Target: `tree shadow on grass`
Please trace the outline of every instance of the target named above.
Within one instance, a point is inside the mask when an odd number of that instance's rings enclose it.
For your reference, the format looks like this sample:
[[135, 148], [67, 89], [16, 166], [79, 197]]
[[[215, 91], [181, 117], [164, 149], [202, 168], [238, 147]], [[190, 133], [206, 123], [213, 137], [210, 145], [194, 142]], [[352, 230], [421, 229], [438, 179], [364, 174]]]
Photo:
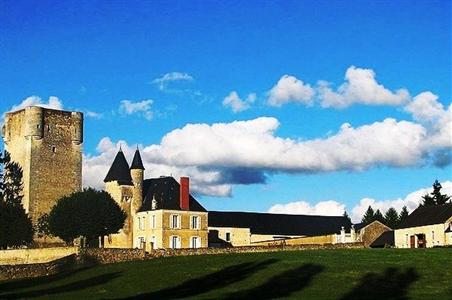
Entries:
[[395, 268], [387, 268], [382, 274], [370, 273], [367, 274], [362, 277], [359, 284], [350, 292], [340, 299], [345, 300], [351, 300], [379, 299], [404, 300], [409, 299], [407, 295], [408, 287], [414, 282], [419, 279], [419, 275], [414, 268], [409, 268], [404, 272]]
[[0, 299], [2, 294], [2, 293], [9, 292], [19, 289], [32, 287], [41, 285], [46, 284], [64, 279], [82, 271], [89, 269], [89, 267], [84, 267], [76, 269], [63, 271], [56, 274], [31, 278], [12, 280], [5, 282], [0, 282]]
[[199, 295], [243, 280], [254, 273], [271, 265], [279, 260], [273, 259], [269, 259], [264, 261], [255, 263], [249, 262], [226, 267], [216, 272], [197, 278], [188, 280], [175, 287], [163, 289], [158, 291], [139, 295], [124, 299], [177, 299]]
[[305, 264], [299, 267], [285, 271], [272, 277], [262, 284], [256, 287], [228, 295], [225, 299], [274, 299], [282, 297], [288, 297], [293, 293], [301, 290], [309, 285], [315, 275], [323, 271], [324, 267], [320, 265], [312, 264]]
[[23, 292], [4, 294], [0, 296], [1, 299], [31, 298], [41, 296], [63, 293], [73, 291], [81, 290], [87, 288], [105, 284], [110, 281], [120, 276], [121, 272], [114, 272], [96, 276], [82, 280], [77, 281], [58, 286], [35, 290]]

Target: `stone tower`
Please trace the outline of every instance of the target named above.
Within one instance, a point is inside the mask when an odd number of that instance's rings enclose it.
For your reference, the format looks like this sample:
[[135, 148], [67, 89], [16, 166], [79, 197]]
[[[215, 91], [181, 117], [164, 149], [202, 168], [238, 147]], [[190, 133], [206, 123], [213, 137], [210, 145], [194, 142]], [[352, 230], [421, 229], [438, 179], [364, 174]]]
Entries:
[[134, 216], [141, 206], [142, 201], [144, 169], [139, 151], [137, 148], [130, 168], [122, 150], [120, 148], [104, 180], [105, 184], [105, 189], [126, 213], [127, 217], [123, 229], [117, 234], [110, 235], [105, 243], [108, 247], [127, 248], [131, 248], [133, 245], [133, 220]]
[[7, 113], [5, 117], [5, 123], [3, 127], [3, 137], [6, 151], [10, 153], [12, 161], [17, 162], [23, 169], [23, 206], [35, 224], [41, 215], [49, 212], [59, 198], [77, 191], [81, 190], [82, 176], [83, 115], [81, 112], [72, 112], [49, 109], [35, 106], [31, 106], [18, 111]]

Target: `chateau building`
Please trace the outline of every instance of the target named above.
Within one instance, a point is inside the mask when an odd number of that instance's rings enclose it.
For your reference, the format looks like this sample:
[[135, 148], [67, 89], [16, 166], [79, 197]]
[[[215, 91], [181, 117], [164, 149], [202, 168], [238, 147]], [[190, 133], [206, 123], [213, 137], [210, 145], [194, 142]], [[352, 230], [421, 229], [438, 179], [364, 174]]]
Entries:
[[118, 248], [143, 248], [147, 249], [164, 248], [194, 248], [207, 247], [208, 243], [207, 236], [208, 229], [207, 210], [189, 194], [189, 178], [182, 177], [179, 184], [173, 177], [165, 177], [153, 178], [144, 180], [144, 168], [139, 150], [136, 150], [130, 168], [121, 148], [115, 158], [105, 178], [105, 188], [126, 213], [127, 217], [124, 228], [117, 234], [109, 235], [104, 242], [105, 247]]
[[82, 185], [82, 154], [83, 132], [83, 114], [79, 112], [73, 112], [49, 109], [35, 106], [31, 106], [14, 112], [6, 113], [2, 132], [5, 148], [11, 155], [11, 160], [19, 164], [23, 172], [23, 206], [35, 225], [40, 216], [49, 212], [59, 198], [80, 190]]

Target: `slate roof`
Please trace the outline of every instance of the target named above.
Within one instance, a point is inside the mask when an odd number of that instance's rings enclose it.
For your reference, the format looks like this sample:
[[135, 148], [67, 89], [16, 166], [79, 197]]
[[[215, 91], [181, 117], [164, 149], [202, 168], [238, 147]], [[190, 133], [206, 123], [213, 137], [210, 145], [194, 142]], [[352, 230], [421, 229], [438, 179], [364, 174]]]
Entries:
[[138, 149], [136, 149], [133, 159], [130, 169], [138, 169], [145, 170], [144, 166], [143, 165], [140, 153]]
[[406, 219], [402, 221], [398, 227], [399, 229], [422, 226], [428, 225], [439, 224], [445, 223], [448, 219], [452, 217], [452, 203], [446, 203], [448, 204], [438, 205], [432, 206], [420, 207], [413, 211]]
[[394, 231], [390, 230], [390, 231], [383, 232], [374, 242], [370, 244], [370, 247], [375, 248], [382, 248], [386, 246], [394, 246], [395, 244], [395, 242]]
[[130, 173], [129, 166], [122, 150], [120, 149], [117, 154], [103, 182], [118, 181], [119, 184], [124, 185], [133, 185], [132, 183], [132, 179]]
[[[172, 177], [162, 177], [158, 178], [155, 178], [144, 180], [143, 185], [143, 203], [139, 211], [148, 211], [152, 210], [152, 201], [154, 197], [157, 202], [157, 209], [181, 210], [180, 203], [180, 184]], [[190, 195], [189, 206], [189, 210], [192, 211], [206, 212], [206, 210], [195, 198]]]
[[343, 225], [346, 228], [350, 228], [351, 224], [348, 218], [343, 216], [324, 216], [302, 215], [294, 215], [246, 212], [231, 212], [209, 211], [208, 222], [209, 227], [227, 227], [250, 228], [252, 234], [262, 234], [312, 236], [339, 233]]

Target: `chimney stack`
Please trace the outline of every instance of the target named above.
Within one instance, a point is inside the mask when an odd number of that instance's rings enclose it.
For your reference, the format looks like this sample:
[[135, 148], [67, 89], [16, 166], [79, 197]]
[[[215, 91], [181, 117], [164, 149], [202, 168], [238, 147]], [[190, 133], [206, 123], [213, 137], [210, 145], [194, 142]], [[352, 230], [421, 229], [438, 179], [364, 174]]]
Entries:
[[189, 197], [190, 199], [189, 190], [189, 178], [187, 177], [181, 177], [180, 180], [180, 208], [183, 210], [189, 210]]

